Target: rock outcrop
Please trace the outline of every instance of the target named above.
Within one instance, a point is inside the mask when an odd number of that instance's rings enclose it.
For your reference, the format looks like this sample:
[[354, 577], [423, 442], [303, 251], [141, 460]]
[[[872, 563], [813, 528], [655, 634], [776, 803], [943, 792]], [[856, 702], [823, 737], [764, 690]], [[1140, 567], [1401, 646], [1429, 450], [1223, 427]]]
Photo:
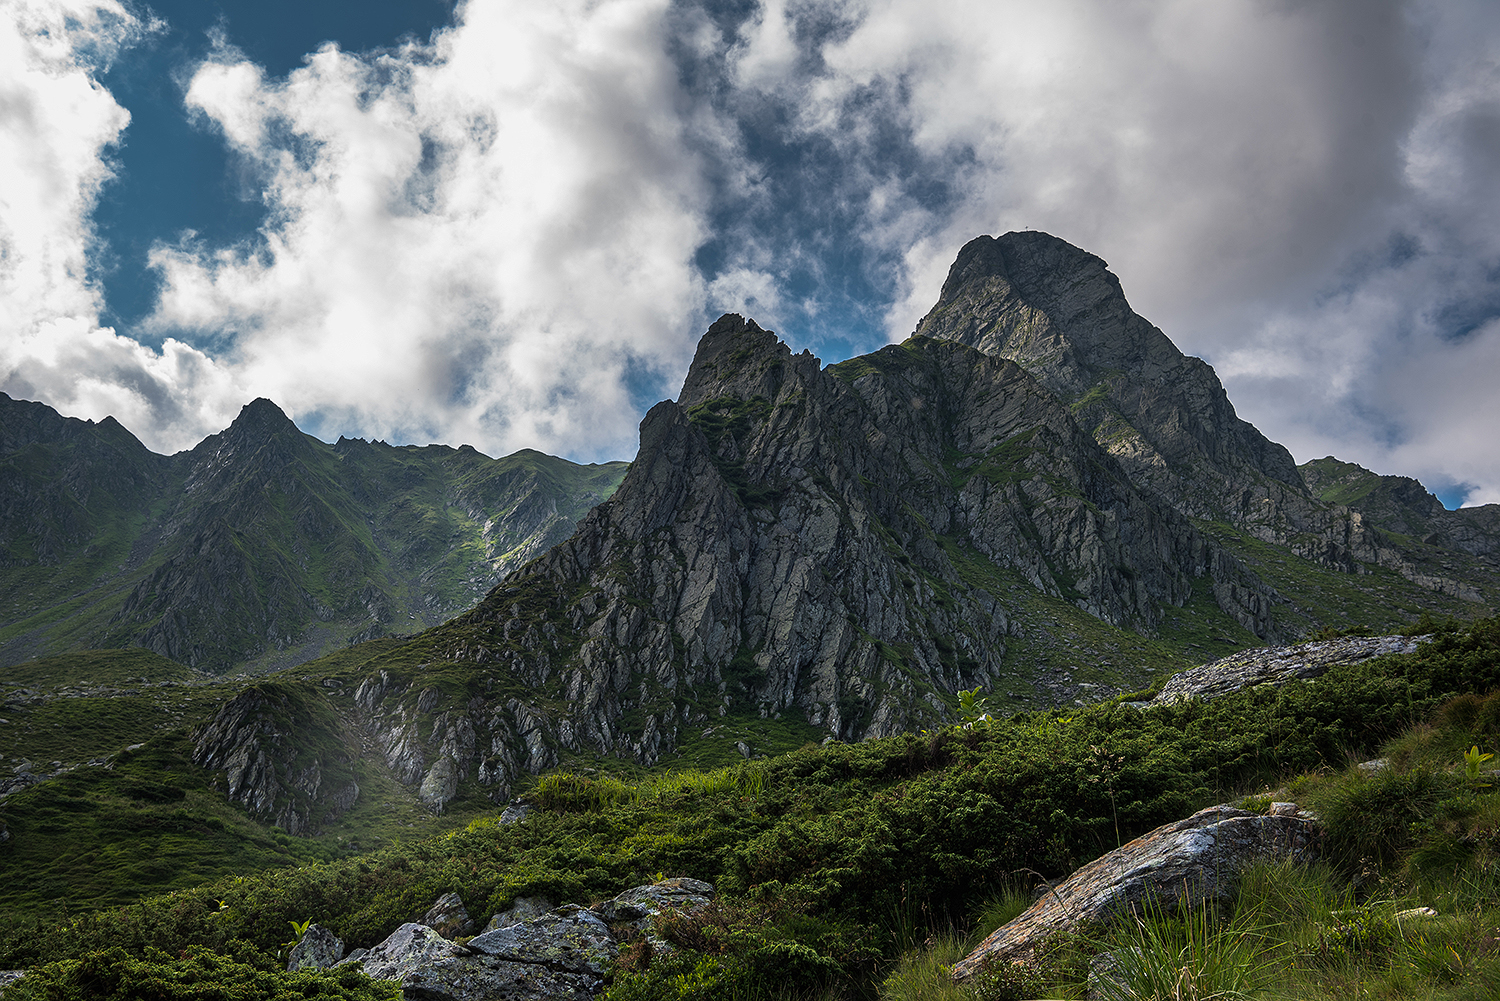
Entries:
[[344, 944], [334, 933], [315, 922], [307, 928], [290, 952], [286, 969], [290, 972], [302, 969], [328, 969], [338, 964], [344, 957]]
[[1310, 642], [1292, 646], [1249, 649], [1179, 673], [1170, 678], [1154, 698], [1142, 706], [1148, 708], [1190, 698], [1212, 698], [1263, 684], [1278, 686], [1293, 680], [1318, 678], [1336, 664], [1355, 663], [1378, 656], [1412, 653], [1428, 636], [1409, 637], [1400, 636], [1361, 637], [1357, 636]]
[[293, 683], [264, 683], [250, 687], [222, 706], [213, 719], [194, 733], [194, 761], [203, 768], [221, 773], [224, 793], [230, 801], [240, 803], [252, 814], [294, 835], [312, 834], [350, 809], [361, 793], [351, 768], [359, 749], [319, 694]]
[[[399, 982], [407, 996], [458, 1001], [589, 1001], [598, 994], [620, 948], [611, 928], [630, 923], [650, 934], [650, 918], [666, 910], [691, 910], [706, 905], [714, 896], [711, 883], [676, 877], [653, 885], [636, 887], [591, 909], [570, 903], [515, 922], [503, 923], [497, 914], [490, 929], [460, 945], [425, 924], [407, 923], [359, 958], [365, 973], [374, 978]], [[343, 951], [341, 945], [321, 948], [320, 957]]]
[[1131, 310], [1119, 282], [1099, 258], [1046, 233], [1028, 231], [973, 239], [960, 251], [935, 306], [918, 325], [917, 334], [955, 340], [1021, 364], [1072, 409], [1082, 425], [1123, 465], [1135, 483], [1167, 497], [1181, 510], [1195, 517], [1250, 516], [1254, 502], [1308, 494], [1290, 453], [1238, 417], [1213, 369], [1200, 359], [1183, 354], [1160, 330]]
[[[1131, 309], [1118, 280], [1101, 259], [1048, 234], [1029, 231], [973, 239], [959, 252], [937, 303], [918, 325], [917, 334], [951, 339], [1017, 362], [1068, 405], [1077, 419], [1122, 466], [1134, 484], [1192, 518], [1230, 523], [1260, 540], [1287, 547], [1298, 556], [1342, 572], [1359, 574], [1371, 565], [1392, 569], [1420, 587], [1472, 603], [1493, 602], [1497, 563], [1473, 558], [1500, 554], [1500, 504], [1473, 512], [1448, 512], [1415, 480], [1379, 476], [1330, 458], [1296, 468], [1289, 453], [1237, 416], [1211, 366], [1181, 352], [1163, 333]], [[1378, 485], [1348, 486], [1351, 471]]]
[[1015, 919], [991, 933], [972, 953], [953, 967], [954, 980], [965, 981], [986, 964], [1030, 959], [1052, 936], [1138, 909], [1148, 900], [1169, 909], [1181, 903], [1229, 899], [1244, 867], [1255, 860], [1311, 861], [1318, 853], [1322, 831], [1314, 819], [1291, 808], [1270, 817], [1223, 805], [1204, 809], [1185, 819], [1162, 826], [1085, 865], [1058, 886], [1046, 888], [1038, 901]]

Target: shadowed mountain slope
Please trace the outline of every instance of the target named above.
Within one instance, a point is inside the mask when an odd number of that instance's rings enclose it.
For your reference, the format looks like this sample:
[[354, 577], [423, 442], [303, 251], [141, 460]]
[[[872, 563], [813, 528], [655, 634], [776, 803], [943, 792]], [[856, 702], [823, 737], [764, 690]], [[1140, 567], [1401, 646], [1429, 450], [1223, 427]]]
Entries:
[[83, 648], [142, 646], [192, 667], [212, 671], [292, 665], [358, 639], [428, 627], [472, 605], [506, 573], [571, 532], [579, 517], [615, 487], [626, 465], [580, 466], [530, 450], [495, 461], [468, 447], [398, 447], [345, 439], [331, 446], [303, 433], [269, 400], [248, 404], [230, 428], [173, 457], [153, 454], [111, 418], [97, 424], [63, 417], [43, 405], [0, 397], [0, 659], [2, 663]]

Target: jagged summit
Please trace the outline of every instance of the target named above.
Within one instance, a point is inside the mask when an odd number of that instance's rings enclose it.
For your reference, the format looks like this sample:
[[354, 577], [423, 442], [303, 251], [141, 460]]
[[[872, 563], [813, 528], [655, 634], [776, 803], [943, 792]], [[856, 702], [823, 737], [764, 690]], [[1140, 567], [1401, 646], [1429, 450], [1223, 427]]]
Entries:
[[810, 377], [821, 369], [821, 361], [806, 351], [796, 355], [773, 333], [763, 329], [755, 321], [733, 313], [727, 313], [714, 322], [701, 339], [677, 401], [679, 406], [692, 407], [725, 395], [774, 399], [785, 379]]
[[1117, 279], [1101, 259], [1049, 234], [1029, 231], [977, 237], [959, 252], [937, 303], [918, 325], [917, 334], [954, 340], [1019, 363], [1073, 408], [1076, 417], [1136, 479], [1194, 517], [1243, 520], [1248, 489], [1254, 497], [1291, 494], [1306, 498], [1307, 490], [1289, 452], [1238, 417], [1213, 369], [1200, 359], [1185, 355], [1159, 330], [1131, 309]]

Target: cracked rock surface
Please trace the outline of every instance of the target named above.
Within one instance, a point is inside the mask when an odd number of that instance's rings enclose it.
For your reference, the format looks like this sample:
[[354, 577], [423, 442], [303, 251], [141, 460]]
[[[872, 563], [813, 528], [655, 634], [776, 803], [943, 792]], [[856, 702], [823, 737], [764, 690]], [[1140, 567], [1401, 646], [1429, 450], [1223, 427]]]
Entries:
[[1206, 808], [1185, 819], [1162, 826], [1083, 866], [1059, 885], [1046, 890], [1041, 898], [1018, 917], [995, 931], [953, 969], [954, 980], [967, 980], [986, 962], [1004, 962], [1027, 959], [1052, 936], [1139, 908], [1148, 898], [1169, 907], [1176, 903], [1229, 898], [1244, 866], [1258, 859], [1309, 861], [1318, 853], [1322, 830], [1309, 815], [1266, 816], [1222, 805]]

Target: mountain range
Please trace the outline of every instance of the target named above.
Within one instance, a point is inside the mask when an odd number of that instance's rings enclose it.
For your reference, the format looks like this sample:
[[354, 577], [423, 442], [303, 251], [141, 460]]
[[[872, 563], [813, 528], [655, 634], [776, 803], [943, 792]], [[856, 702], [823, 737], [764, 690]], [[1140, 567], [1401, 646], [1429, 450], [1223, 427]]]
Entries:
[[614, 491], [627, 464], [582, 466], [529, 450], [496, 461], [467, 446], [400, 447], [343, 438], [331, 446], [299, 431], [280, 409], [264, 398], [248, 404], [228, 429], [175, 456], [154, 454], [111, 417], [97, 423], [62, 417], [48, 407], [0, 396], [0, 609], [0, 664], [79, 649], [139, 646], [204, 672], [263, 671], [296, 664], [363, 639], [418, 631], [470, 607], [510, 571], [569, 535], [580, 515]]
[[1489, 615], [1500, 600], [1500, 505], [1448, 511], [1418, 483], [1327, 458], [1302, 465], [1237, 416], [1213, 370], [1134, 312], [1102, 260], [1043, 232], [976, 238], [960, 251], [936, 304], [906, 342], [826, 367], [741, 315], [725, 315], [704, 334], [679, 396], [647, 412], [635, 461], [586, 467], [530, 452], [494, 461], [472, 450], [311, 439], [267, 400], [252, 402], [228, 430], [175, 457], [153, 455], [117, 423], [65, 419], [40, 404], [0, 400], [0, 656], [20, 670], [30, 657], [92, 647], [141, 647], [204, 672], [249, 671], [267, 675], [180, 713], [181, 755], [252, 816], [296, 834], [331, 830], [377, 786], [436, 812], [507, 799], [533, 775], [566, 762], [601, 768], [719, 763], [817, 741], [859, 740], [950, 720], [959, 691], [984, 690], [997, 711], [1096, 700], [1236, 650], [1326, 632], [1405, 626], [1425, 615]]

